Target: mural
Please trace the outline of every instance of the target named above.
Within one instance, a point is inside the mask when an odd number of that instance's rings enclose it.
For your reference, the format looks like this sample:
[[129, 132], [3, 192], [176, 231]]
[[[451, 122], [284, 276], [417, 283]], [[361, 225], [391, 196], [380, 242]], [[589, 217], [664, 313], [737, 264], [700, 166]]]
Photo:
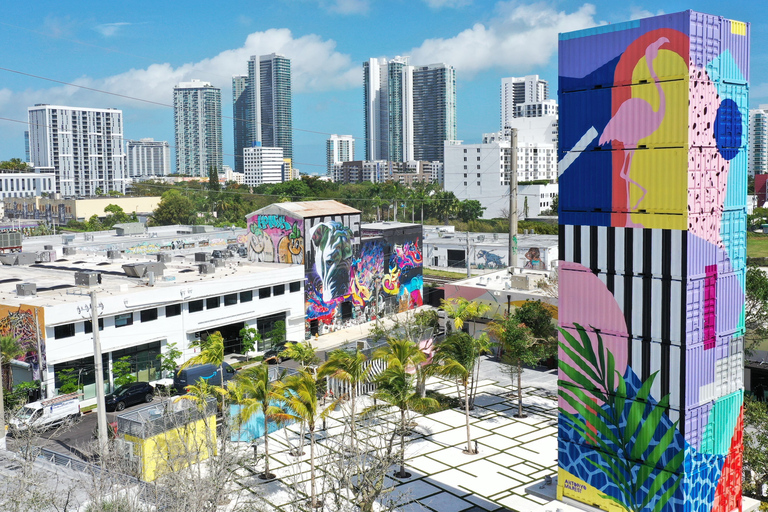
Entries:
[[496, 254], [492, 251], [480, 250], [477, 253], [477, 259], [482, 259], [486, 263], [477, 265], [478, 268], [493, 269], [500, 269], [505, 267], [503, 256]]
[[[749, 68], [748, 24], [686, 10], [679, 13], [560, 35], [560, 41], [560, 230], [559, 457], [558, 494], [607, 510], [670, 512], [680, 510], [707, 512], [741, 510], [741, 485], [744, 321], [746, 168], [746, 127]], [[540, 258], [531, 250], [524, 256], [533, 267]]]
[[[43, 371], [46, 367], [46, 352], [44, 327], [44, 309], [31, 306], [20, 306], [16, 307], [0, 305], [0, 336], [13, 336], [18, 339], [25, 353], [20, 359], [32, 365], [33, 369], [33, 378], [40, 379], [41, 362]], [[39, 336], [42, 357], [38, 358], [38, 338]], [[37, 322], [34, 316], [37, 315]]]
[[246, 244], [250, 261], [304, 264], [304, 247], [303, 220], [290, 218], [284, 215], [254, 215], [247, 218], [248, 232]]

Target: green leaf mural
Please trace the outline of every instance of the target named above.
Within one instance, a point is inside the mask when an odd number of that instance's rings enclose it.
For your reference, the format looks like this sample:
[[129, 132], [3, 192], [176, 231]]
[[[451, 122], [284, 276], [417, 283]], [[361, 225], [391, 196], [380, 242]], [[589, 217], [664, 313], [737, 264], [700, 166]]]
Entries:
[[650, 395], [657, 373], [652, 374], [642, 383], [629, 367], [623, 376], [617, 371], [614, 356], [606, 347], [599, 332], [594, 332], [595, 342], [585, 328], [575, 323], [577, 337], [561, 327], [560, 331], [564, 340], [559, 343], [562, 354], [567, 355], [573, 363], [567, 363], [562, 356], [558, 363], [560, 371], [572, 381], [559, 381], [559, 396], [575, 413], [560, 407], [560, 422], [561, 440], [587, 446], [582, 453], [590, 453], [579, 463], [604, 474], [608, 483], [599, 490], [605, 493], [602, 497], [620, 505], [630, 512], [661, 511], [678, 490], [682, 480], [679, 476], [685, 457], [684, 442], [677, 428], [678, 423], [670, 420], [666, 413], [669, 406], [669, 395], [656, 402]]

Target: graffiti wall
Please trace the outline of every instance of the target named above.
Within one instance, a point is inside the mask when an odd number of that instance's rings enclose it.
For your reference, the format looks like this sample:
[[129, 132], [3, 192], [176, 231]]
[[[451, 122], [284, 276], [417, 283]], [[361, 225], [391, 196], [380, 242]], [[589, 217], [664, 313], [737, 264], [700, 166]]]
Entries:
[[284, 215], [256, 214], [247, 218], [248, 227], [247, 244], [249, 261], [303, 264], [305, 255], [304, 240], [304, 221], [300, 219], [294, 219]]
[[559, 35], [560, 156], [559, 375], [559, 459], [558, 494], [607, 510], [654, 511], [729, 511], [741, 509], [744, 300], [746, 253], [746, 133], [749, 68], [749, 24], [689, 11]]
[[[35, 379], [40, 379], [40, 362], [44, 370], [46, 366], [45, 350], [44, 309], [32, 306], [10, 306], [0, 305], [0, 336], [13, 336], [18, 339], [25, 353], [19, 359], [31, 364], [33, 368], [33, 375]], [[38, 339], [39, 337], [42, 357], [38, 357]]]

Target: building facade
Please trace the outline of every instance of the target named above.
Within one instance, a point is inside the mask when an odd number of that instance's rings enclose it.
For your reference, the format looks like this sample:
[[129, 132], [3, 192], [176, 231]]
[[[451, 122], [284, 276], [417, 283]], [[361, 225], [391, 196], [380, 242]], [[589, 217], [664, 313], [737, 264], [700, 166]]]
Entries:
[[[536, 102], [532, 102], [520, 103], [515, 105], [515, 114], [513, 119], [524, 118], [532, 118], [546, 116], [557, 116], [558, 112], [558, 106], [555, 100], [550, 99]], [[511, 127], [513, 122], [512, 120], [507, 120], [505, 127]]]
[[[533, 218], [543, 215], [554, 206], [556, 205], [555, 200], [558, 196], [559, 190], [557, 183], [548, 183], [546, 184], [520, 184], [518, 187], [518, 218], [522, 220]], [[556, 209], [553, 215], [557, 215]]]
[[247, 87], [248, 75], [237, 75], [232, 77], [233, 111], [234, 151], [235, 172], [244, 173], [243, 158], [243, 149], [249, 146], [247, 133], [248, 119], [248, 102]]
[[760, 105], [759, 109], [751, 109], [749, 112], [749, 175], [764, 174], [768, 173], [768, 105]]
[[420, 161], [398, 162], [381, 161], [353, 161], [337, 163], [333, 167], [331, 175], [332, 181], [345, 184], [367, 182], [380, 183], [391, 180], [407, 186], [411, 186], [417, 183], [435, 183], [443, 174], [443, 162], [424, 162]]
[[50, 224], [65, 225], [69, 220], [86, 221], [94, 215], [102, 218], [107, 215], [104, 209], [111, 204], [121, 207], [126, 214], [149, 215], [157, 208], [161, 198], [156, 196], [140, 197], [105, 197], [81, 199], [58, 197], [52, 194], [48, 197], [40, 197], [40, 195], [25, 197], [18, 196], [4, 198], [5, 215], [12, 219], [32, 219], [44, 221]]
[[414, 150], [413, 159], [419, 161], [444, 161], [443, 153], [444, 141], [457, 139], [456, 102], [456, 76], [454, 67], [441, 63], [424, 66], [416, 66], [413, 71], [413, 135]]
[[747, 134], [750, 25], [691, 10], [559, 35], [559, 69], [560, 141], [560, 192], [559, 345], [558, 496], [606, 510], [739, 510], [742, 505], [742, 439], [744, 380], [744, 307], [746, 259]]
[[123, 118], [121, 110], [111, 109], [81, 108], [40, 104], [28, 109], [30, 146], [30, 158], [36, 168], [52, 168], [56, 178], [56, 192], [68, 197], [97, 195], [97, 190], [106, 193], [110, 191], [125, 193], [126, 181], [126, 160], [123, 144]]
[[126, 156], [128, 175], [129, 178], [140, 179], [171, 174], [170, 161], [170, 147], [168, 141], [156, 141], [151, 138], [144, 138], [139, 140], [130, 140], [126, 141]]
[[363, 75], [365, 124], [365, 157], [366, 161], [385, 160], [401, 161], [413, 159], [413, 67], [409, 65], [408, 58], [398, 56], [391, 60], [373, 58], [363, 64]]
[[279, 147], [271, 147], [253, 146], [243, 150], [244, 176], [245, 185], [252, 186], [256, 186], [269, 183], [281, 183], [286, 180], [286, 163], [284, 160], [283, 149]]
[[10, 172], [0, 172], [0, 199], [42, 196], [42, 194], [52, 195], [56, 193], [55, 182], [55, 174], [51, 172], [24, 172], [12, 171]]
[[342, 135], [332, 134], [326, 142], [327, 175], [332, 176], [334, 165], [344, 162], [353, 161], [355, 154], [355, 138], [351, 135]]
[[549, 99], [549, 93], [548, 82], [542, 79], [537, 75], [530, 75], [523, 77], [514, 77], [502, 78], [501, 85], [501, 129], [508, 127], [510, 121], [518, 116], [518, 111], [517, 106], [526, 103], [530, 104], [543, 102]]
[[176, 173], [194, 176], [207, 176], [209, 168], [214, 167], [220, 170], [223, 164], [221, 121], [221, 99], [220, 90], [209, 83], [194, 79], [189, 82], [182, 82], [175, 86], [173, 94], [174, 104], [176, 159]]

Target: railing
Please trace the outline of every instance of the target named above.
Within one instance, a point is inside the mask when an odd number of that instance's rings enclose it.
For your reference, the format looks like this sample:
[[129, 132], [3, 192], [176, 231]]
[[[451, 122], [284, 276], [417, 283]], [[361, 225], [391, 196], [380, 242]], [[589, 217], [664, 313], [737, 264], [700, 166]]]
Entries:
[[198, 404], [190, 404], [185, 407], [181, 406], [176, 402], [168, 401], [143, 407], [143, 408], [117, 416], [118, 433], [143, 439], [147, 439], [159, 434], [216, 414], [217, 410], [217, 403], [215, 398], [208, 398], [202, 407]]

